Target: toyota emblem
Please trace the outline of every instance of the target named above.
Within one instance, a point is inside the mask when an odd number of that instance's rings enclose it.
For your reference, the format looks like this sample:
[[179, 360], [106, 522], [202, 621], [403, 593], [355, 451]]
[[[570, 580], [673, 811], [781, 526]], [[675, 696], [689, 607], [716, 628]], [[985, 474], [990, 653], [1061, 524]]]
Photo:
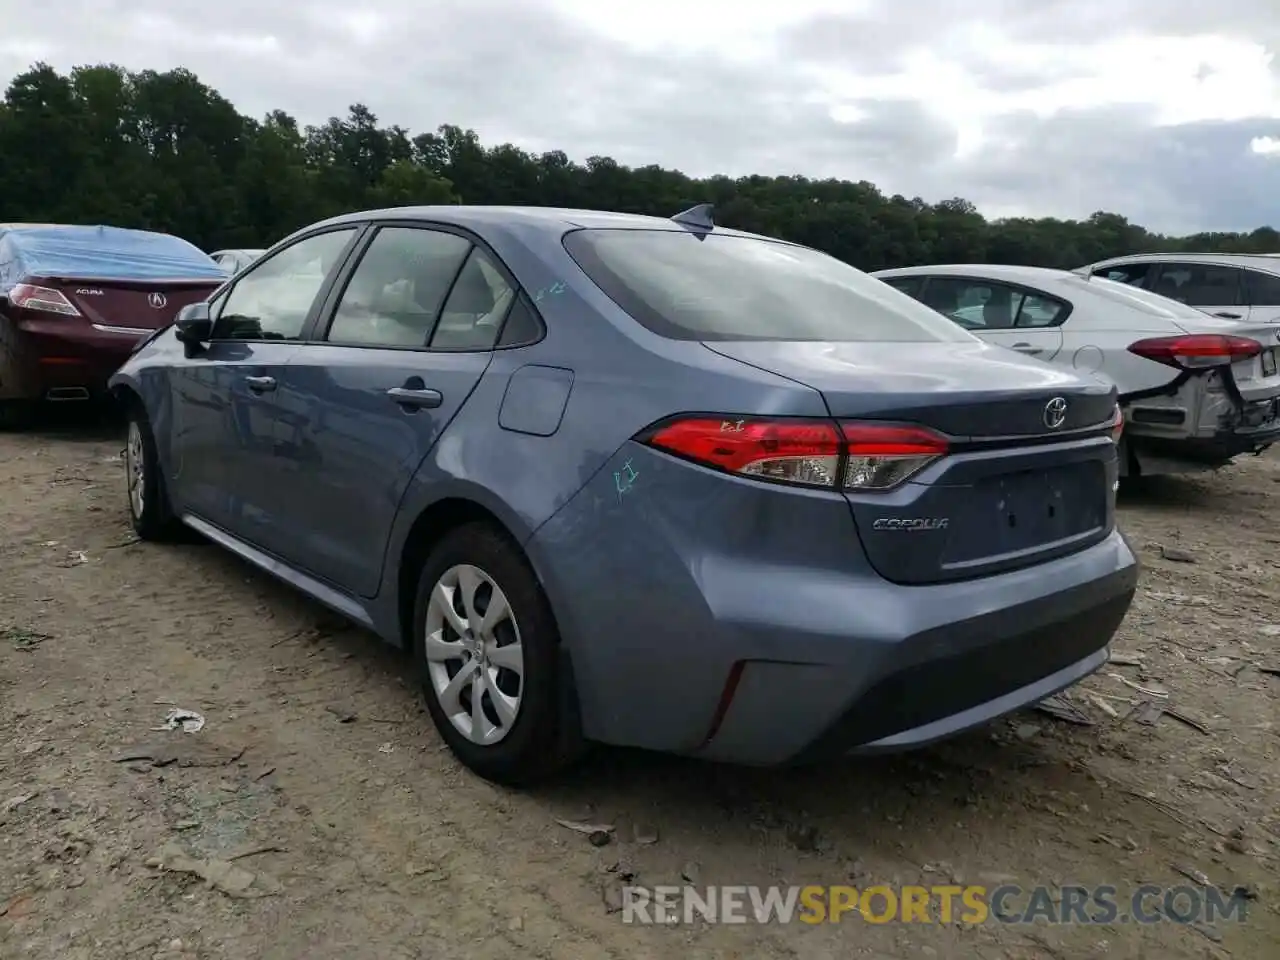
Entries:
[[1046, 404], [1043, 415], [1044, 425], [1050, 429], [1058, 429], [1065, 423], [1067, 410], [1067, 401], [1061, 397], [1055, 397]]
[[157, 292], [151, 292], [148, 297], [148, 302], [151, 307], [157, 309], [164, 308], [167, 304], [167, 299], [164, 294]]

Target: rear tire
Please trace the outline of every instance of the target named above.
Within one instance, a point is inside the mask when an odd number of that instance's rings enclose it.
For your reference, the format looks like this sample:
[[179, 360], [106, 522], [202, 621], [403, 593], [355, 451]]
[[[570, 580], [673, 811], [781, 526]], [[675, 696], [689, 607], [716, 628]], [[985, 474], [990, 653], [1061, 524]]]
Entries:
[[131, 523], [138, 537], [146, 541], [170, 542], [180, 539], [185, 528], [172, 512], [154, 437], [146, 415], [140, 403], [136, 401], [128, 405], [125, 461], [127, 501]]
[[412, 648], [428, 711], [441, 736], [462, 764], [486, 780], [508, 786], [527, 786], [551, 777], [575, 761], [584, 751], [576, 703], [550, 604], [537, 579], [519, 549], [488, 523], [472, 523], [451, 531], [432, 549], [421, 571], [415, 606]]

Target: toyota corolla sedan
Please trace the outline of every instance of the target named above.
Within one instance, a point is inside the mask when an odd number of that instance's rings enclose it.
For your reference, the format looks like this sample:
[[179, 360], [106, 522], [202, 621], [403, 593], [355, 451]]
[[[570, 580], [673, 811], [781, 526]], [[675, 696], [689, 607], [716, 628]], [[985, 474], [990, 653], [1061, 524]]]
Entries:
[[1115, 524], [1117, 397], [1113, 387], [985, 343], [906, 295], [816, 250], [716, 226], [706, 206], [666, 219], [583, 211], [455, 206], [362, 212], [318, 223], [282, 241], [215, 295], [145, 342], [110, 381], [128, 409], [127, 505], [139, 537], [159, 540], [187, 526], [412, 653], [438, 733], [469, 768], [496, 782], [524, 785], [558, 771], [592, 741], [767, 766], [910, 748], [953, 735], [1056, 693], [1098, 669], [1135, 592], [1136, 560]]

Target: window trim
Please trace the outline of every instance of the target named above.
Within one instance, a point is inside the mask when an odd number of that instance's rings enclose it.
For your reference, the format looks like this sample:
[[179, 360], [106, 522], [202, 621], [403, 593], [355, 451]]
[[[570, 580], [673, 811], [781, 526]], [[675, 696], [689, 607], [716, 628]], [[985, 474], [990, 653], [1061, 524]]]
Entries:
[[[309, 335], [304, 343], [351, 349], [368, 349], [448, 354], [477, 354], [524, 348], [539, 343], [546, 338], [548, 329], [545, 319], [529, 297], [525, 297], [539, 327], [537, 339], [499, 346], [515, 301], [526, 292], [509, 267], [489, 244], [472, 231], [458, 225], [423, 219], [386, 218], [364, 222], [365, 231], [354, 250], [348, 255], [304, 331]], [[494, 345], [485, 349], [457, 350], [432, 349], [429, 345], [439, 321], [440, 312], [435, 316], [426, 343], [422, 346], [379, 344], [342, 343], [327, 339], [337, 308], [351, 278], [377, 234], [384, 228], [408, 228], [452, 234], [470, 242], [471, 246], [462, 260], [441, 303], [441, 312], [473, 250], [479, 248], [487, 257], [515, 293], [498, 329]]]
[[343, 274], [349, 264], [353, 249], [357, 247], [368, 230], [368, 222], [356, 221], [329, 225], [297, 237], [287, 244], [271, 251], [257, 260], [243, 273], [227, 281], [210, 299], [211, 304], [220, 297], [222, 302], [216, 305], [216, 311], [211, 311], [212, 323], [212, 332], [216, 333], [218, 325], [227, 302], [243, 280], [280, 255], [302, 243], [319, 236], [340, 231], [351, 231], [353, 235], [339, 256], [337, 262], [314, 295], [296, 339], [285, 340], [261, 338], [238, 338], [212, 337], [210, 343], [250, 343], [297, 344], [310, 342], [308, 338], [314, 324], [318, 307], [324, 303], [335, 278]]
[[[1013, 325], [1006, 328], [964, 328], [974, 335], [1003, 331], [1048, 330], [1061, 329], [1074, 311], [1074, 304], [1064, 298], [1048, 293], [1041, 289], [1016, 281], [976, 276], [955, 275], [947, 273], [916, 274], [924, 278], [920, 296], [923, 297], [927, 292], [929, 283], [934, 280], [945, 280], [966, 281], [978, 284], [999, 285], [1021, 294], [1024, 298], [1014, 319]], [[1059, 304], [1063, 308], [1053, 323], [1042, 325], [1020, 325], [1018, 321], [1022, 314], [1022, 309], [1026, 296], [1032, 296]], [[943, 312], [934, 310], [953, 322], [957, 322]]]
[[1160, 277], [1166, 269], [1173, 268], [1193, 269], [1198, 268], [1211, 268], [1232, 271], [1236, 274], [1235, 293], [1235, 302], [1218, 304], [1194, 305], [1180, 301], [1186, 306], [1199, 310], [1206, 306], [1243, 307], [1247, 298], [1245, 287], [1244, 268], [1233, 264], [1210, 263], [1172, 258], [1153, 262], [1155, 267], [1149, 277], [1151, 282], [1150, 291], [1160, 295], [1160, 291], [1156, 288]]

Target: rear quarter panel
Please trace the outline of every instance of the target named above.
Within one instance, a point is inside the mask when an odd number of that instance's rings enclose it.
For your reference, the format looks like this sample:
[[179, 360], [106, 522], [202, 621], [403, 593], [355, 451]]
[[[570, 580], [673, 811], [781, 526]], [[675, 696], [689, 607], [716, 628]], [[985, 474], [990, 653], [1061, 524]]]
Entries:
[[[618, 308], [582, 272], [557, 239], [548, 243], [546, 229], [513, 227], [484, 236], [536, 302], [547, 334], [534, 345], [497, 351], [479, 385], [418, 470], [403, 499], [388, 548], [380, 597], [392, 598], [397, 590], [398, 561], [415, 520], [433, 503], [451, 497], [470, 499], [492, 511], [527, 549], [534, 566], [554, 600], [569, 594], [557, 584], [557, 557], [541, 553], [530, 538], [601, 470], [621, 470], [626, 457], [618, 452], [631, 437], [653, 422], [675, 413], [692, 411], [826, 416], [826, 406], [817, 390], [719, 355], [694, 342], [673, 342], [650, 333]], [[513, 374], [530, 363], [572, 371], [572, 386], [557, 429], [546, 437], [506, 429], [498, 423], [503, 399]], [[577, 639], [562, 625], [571, 644]]]

